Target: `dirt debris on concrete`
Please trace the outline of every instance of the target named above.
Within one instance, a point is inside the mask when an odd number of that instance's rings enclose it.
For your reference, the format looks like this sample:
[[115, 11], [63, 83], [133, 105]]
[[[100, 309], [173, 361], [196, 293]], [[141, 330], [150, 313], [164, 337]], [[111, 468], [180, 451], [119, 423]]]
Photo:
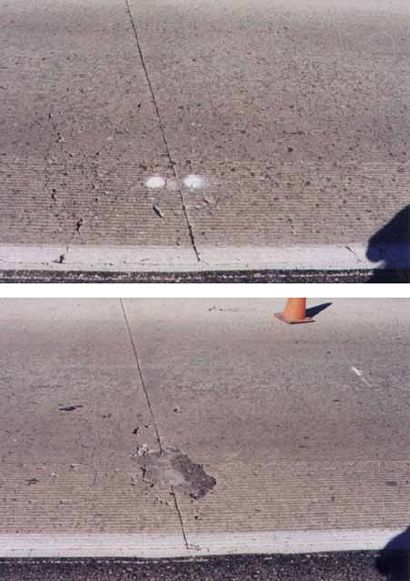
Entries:
[[84, 407], [83, 404], [76, 404], [78, 405], [73, 405], [61, 406], [57, 409], [59, 409], [59, 411], [69, 412], [74, 411], [80, 408]]
[[153, 209], [156, 215], [161, 218], [163, 219], [164, 217], [163, 213], [159, 205], [155, 204], [153, 205]]

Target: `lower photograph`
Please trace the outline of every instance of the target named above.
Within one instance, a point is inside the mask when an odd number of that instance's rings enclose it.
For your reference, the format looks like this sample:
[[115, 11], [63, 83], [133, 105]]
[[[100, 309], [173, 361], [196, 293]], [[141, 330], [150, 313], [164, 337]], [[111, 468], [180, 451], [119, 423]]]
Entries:
[[0, 579], [5, 581], [110, 580], [174, 580], [409, 581], [410, 573], [410, 299], [352, 298], [196, 299], [48, 299], [0, 299]]

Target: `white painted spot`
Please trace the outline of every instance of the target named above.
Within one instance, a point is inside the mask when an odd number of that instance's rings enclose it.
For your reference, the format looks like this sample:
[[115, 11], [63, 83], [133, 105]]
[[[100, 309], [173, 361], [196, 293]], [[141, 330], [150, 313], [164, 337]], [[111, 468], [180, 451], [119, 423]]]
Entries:
[[152, 176], [146, 180], [145, 185], [149, 188], [153, 188], [151, 189], [157, 188], [161, 188], [165, 187], [166, 181], [163, 177], [159, 176]]
[[369, 383], [363, 375], [363, 372], [360, 370], [352, 366], [351, 368], [354, 373], [369, 387], [371, 387], [370, 383]]
[[186, 187], [193, 189], [199, 189], [203, 187], [204, 185], [204, 181], [202, 177], [198, 175], [190, 174], [184, 178], [183, 182]]

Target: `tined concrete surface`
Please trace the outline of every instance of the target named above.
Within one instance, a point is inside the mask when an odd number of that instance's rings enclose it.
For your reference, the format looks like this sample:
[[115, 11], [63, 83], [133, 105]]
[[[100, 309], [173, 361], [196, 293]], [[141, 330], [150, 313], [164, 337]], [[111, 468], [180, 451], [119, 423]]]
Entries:
[[[148, 408], [120, 305], [117, 300], [36, 300], [0, 301], [0, 401], [0, 456], [1, 460], [0, 479], [0, 535], [29, 534], [139, 533], [152, 534], [159, 530], [183, 540], [173, 503], [169, 502], [169, 487], [159, 486], [154, 494], [135, 477], [138, 467], [135, 457], [137, 447], [135, 431], [139, 432], [150, 449], [159, 449], [152, 418]], [[160, 504], [161, 495], [168, 501]]]
[[[283, 301], [271, 300], [206, 300], [124, 301], [140, 356], [142, 373], [164, 441], [179, 447], [201, 464], [218, 482], [211, 492], [198, 502], [177, 494], [188, 539], [193, 544], [207, 543], [206, 533], [282, 530], [405, 527], [409, 523], [410, 477], [407, 387], [409, 374], [408, 355], [409, 304], [407, 300], [337, 299], [315, 316], [316, 323], [300, 326], [289, 326], [274, 319], [273, 314], [283, 309]], [[312, 305], [327, 301], [311, 301]]]
[[241, 552], [299, 552], [358, 548], [379, 549], [393, 533], [409, 526], [410, 474], [409, 448], [408, 357], [409, 300], [405, 299], [309, 300], [315, 324], [288, 327], [272, 316], [283, 309], [284, 300], [141, 299], [115, 300], [3, 300], [0, 304], [1, 382], [0, 495], [2, 499], [0, 534], [4, 556], [60, 556], [69, 555], [167, 556]]
[[[369, 245], [369, 260], [376, 261], [373, 241], [408, 244], [409, 164], [408, 160], [410, 49], [410, 7], [405, 0], [314, 2], [257, 0], [185, 1], [40, 0], [34, 4], [0, 0], [2, 70], [0, 109], [1, 196], [0, 243], [6, 247], [56, 245], [64, 248], [124, 246], [195, 249], [204, 262], [216, 251], [218, 264], [224, 263], [224, 249], [248, 247], [276, 248], [303, 245]], [[61, 251], [50, 259], [51, 264], [61, 256]], [[385, 266], [392, 266], [387, 252]]]
[[[0, 239], [1, 243], [78, 245], [86, 243], [187, 246], [191, 246], [181, 204], [159, 126], [158, 119], [141, 62], [126, 4], [120, 0], [66, 1], [41, 0], [34, 4], [1, 0], [0, 4], [2, 69], [1, 82], [1, 195], [3, 203], [0, 221]], [[155, 175], [163, 176], [166, 186], [157, 190], [147, 187], [146, 182]]]
[[272, 2], [265, 0], [180, 1], [171, 3], [163, 0], [143, 1], [130, 0], [143, 54], [173, 158], [178, 162], [181, 174], [197, 176], [196, 186], [183, 184], [189, 214], [198, 247], [255, 244], [276, 246], [281, 243], [366, 242], [401, 211], [409, 200], [408, 127], [410, 29], [410, 8], [405, 0], [358, 3], [351, 0], [303, 3], [298, 0]]

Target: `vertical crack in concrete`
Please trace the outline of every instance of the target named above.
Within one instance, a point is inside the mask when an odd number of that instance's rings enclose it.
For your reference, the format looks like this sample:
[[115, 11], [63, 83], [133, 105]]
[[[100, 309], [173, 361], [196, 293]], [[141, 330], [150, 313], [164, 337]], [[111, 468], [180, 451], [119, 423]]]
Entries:
[[173, 160], [160, 113], [158, 105], [143, 54], [136, 26], [132, 14], [129, 2], [129, 0], [125, 0], [128, 14], [130, 19], [136, 42], [142, 66], [146, 79], [157, 116], [160, 131], [166, 152], [173, 174], [175, 180], [177, 184], [177, 188], [180, 198], [184, 216], [188, 229], [190, 240], [198, 262], [200, 260], [200, 255], [195, 240], [192, 227], [189, 218], [184, 196], [181, 187], [179, 186], [180, 182], [176, 167], [176, 162]]
[[[140, 379], [144, 392], [147, 403], [152, 419], [161, 455], [164, 451], [158, 427], [156, 420], [143, 376], [141, 366], [139, 360], [135, 342], [133, 337], [123, 301], [120, 297], [120, 302], [126, 325], [132, 348], [135, 358]], [[174, 488], [171, 484], [170, 488], [181, 529], [184, 542], [187, 548], [190, 546], [187, 538], [180, 508], [177, 499]]]
[[174, 486], [171, 486], [171, 494], [173, 498], [176, 511], [178, 515], [178, 518], [180, 523], [182, 534], [185, 544], [187, 548], [188, 549], [190, 545], [189, 544], [186, 534], [181, 512], [180, 508], [178, 504], [177, 497], [175, 491]]
[[163, 452], [163, 447], [156, 420], [146, 386], [143, 376], [141, 366], [139, 360], [135, 342], [133, 337], [124, 304], [122, 299], [120, 297], [120, 302], [126, 325], [129, 337], [136, 362], [139, 376], [143, 389], [145, 397], [152, 419], [156, 435], [156, 437], [161, 453]]

